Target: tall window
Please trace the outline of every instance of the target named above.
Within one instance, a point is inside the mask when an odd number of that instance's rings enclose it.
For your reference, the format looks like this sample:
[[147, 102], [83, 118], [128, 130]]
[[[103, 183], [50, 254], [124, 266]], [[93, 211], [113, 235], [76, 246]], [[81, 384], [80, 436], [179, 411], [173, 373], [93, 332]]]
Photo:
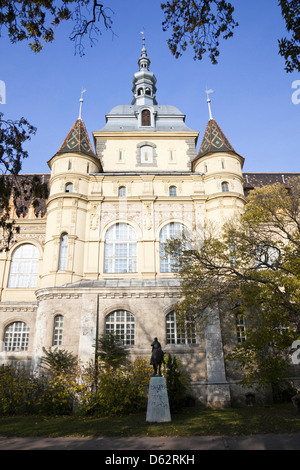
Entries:
[[126, 187], [124, 186], [120, 186], [118, 189], [118, 196], [121, 197], [126, 197]]
[[169, 189], [169, 196], [177, 196], [177, 190], [176, 186], [170, 186]]
[[145, 108], [142, 112], [141, 116], [142, 118], [142, 126], [151, 126], [151, 117], [150, 110], [146, 109]]
[[118, 273], [137, 272], [137, 238], [135, 230], [129, 225], [125, 223], [117, 223], [110, 228], [106, 233], [105, 241], [104, 270], [107, 273]]
[[165, 250], [166, 243], [169, 239], [174, 238], [178, 238], [182, 237], [184, 226], [179, 223], [173, 222], [163, 227], [160, 233], [160, 272], [164, 273], [165, 272], [177, 272], [178, 268], [176, 265], [176, 259], [169, 254], [166, 253]]
[[222, 182], [221, 188], [222, 186], [222, 192], [229, 192], [229, 186], [228, 182]]
[[112, 333], [117, 336], [118, 339], [122, 341], [124, 345], [133, 345], [135, 341], [135, 319], [133, 315], [129, 311], [123, 310], [116, 310], [107, 315], [105, 321], [105, 333]]
[[62, 345], [63, 329], [64, 317], [61, 315], [56, 315], [54, 319], [53, 339], [53, 346], [58, 346]]
[[59, 255], [58, 270], [61, 271], [66, 270], [67, 262], [68, 242], [68, 235], [67, 233], [63, 233], [61, 236], [60, 242]]
[[10, 268], [9, 278], [8, 283], [8, 288], [32, 288], [36, 287], [38, 271], [39, 255], [38, 249], [35, 245], [31, 244], [21, 244], [13, 253]]
[[9, 325], [5, 328], [4, 337], [4, 351], [11, 352], [27, 351], [28, 347], [29, 337], [29, 328], [26, 323], [22, 322], [14, 322]]
[[242, 343], [242, 342], [246, 341], [246, 329], [244, 316], [241, 314], [237, 314], [236, 317], [236, 321], [237, 339], [238, 343]]
[[166, 316], [166, 336], [167, 344], [196, 344], [196, 336], [194, 324], [190, 321], [185, 321], [184, 325], [179, 325], [177, 319], [176, 313], [173, 311]]

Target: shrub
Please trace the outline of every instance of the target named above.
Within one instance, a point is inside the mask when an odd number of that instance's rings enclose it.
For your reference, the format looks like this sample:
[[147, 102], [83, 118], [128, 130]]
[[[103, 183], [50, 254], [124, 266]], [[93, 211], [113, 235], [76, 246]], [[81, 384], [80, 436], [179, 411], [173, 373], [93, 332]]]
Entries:
[[111, 332], [107, 332], [97, 340], [97, 358], [104, 363], [105, 366], [110, 367], [120, 367], [128, 362], [128, 351], [123, 343], [117, 335]]
[[[86, 414], [109, 415], [115, 415], [135, 412], [146, 408], [147, 398], [146, 393], [151, 375], [151, 369], [146, 359], [136, 359], [134, 362], [117, 368], [99, 366], [96, 375], [91, 364], [82, 375], [81, 373], [82, 382], [77, 389], [78, 400], [80, 404], [82, 413]], [[98, 382], [92, 379], [96, 377]]]
[[49, 348], [48, 350], [43, 347], [43, 351], [45, 355], [41, 361], [42, 365], [45, 364], [47, 369], [55, 375], [67, 372], [67, 373], [73, 370], [77, 362], [77, 358], [70, 352], [66, 350], [58, 348], [53, 349]]
[[37, 411], [36, 403], [37, 391], [38, 390], [36, 382], [29, 372], [23, 369], [17, 369], [12, 366], [6, 366], [2, 365], [0, 368], [0, 415], [30, 414]]
[[174, 412], [179, 411], [185, 404], [187, 396], [187, 390], [189, 387], [189, 382], [187, 373], [184, 370], [181, 361], [175, 356], [168, 355], [168, 358], [166, 362], [166, 382], [169, 400], [170, 410]]
[[39, 378], [40, 392], [38, 399], [38, 410], [40, 414], [47, 415], [62, 415], [71, 414], [73, 409], [73, 394], [71, 377], [66, 375], [57, 375], [49, 378], [43, 377]]

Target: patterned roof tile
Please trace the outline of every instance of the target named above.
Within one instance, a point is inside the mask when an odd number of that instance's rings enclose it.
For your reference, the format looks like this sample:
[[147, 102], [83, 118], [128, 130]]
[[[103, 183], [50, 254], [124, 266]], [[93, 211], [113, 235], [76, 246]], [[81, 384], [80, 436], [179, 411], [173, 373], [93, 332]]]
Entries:
[[94, 152], [92, 148], [84, 122], [80, 119], [77, 119], [74, 124], [63, 143], [57, 153], [77, 153], [77, 152], [86, 154], [87, 155], [98, 158]]
[[210, 119], [208, 122], [201, 145], [199, 151], [197, 155], [193, 161], [195, 161], [209, 153], [222, 152], [233, 152], [238, 155], [228, 140], [223, 132], [220, 128], [217, 123], [214, 119]]

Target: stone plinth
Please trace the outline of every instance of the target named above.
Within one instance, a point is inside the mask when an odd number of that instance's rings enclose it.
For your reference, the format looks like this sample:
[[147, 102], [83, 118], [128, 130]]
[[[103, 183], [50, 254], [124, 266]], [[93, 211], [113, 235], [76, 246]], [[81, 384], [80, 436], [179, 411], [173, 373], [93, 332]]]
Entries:
[[149, 390], [147, 411], [146, 422], [171, 422], [171, 417], [170, 412], [169, 403], [165, 378], [160, 376], [154, 376], [156, 377], [151, 377], [149, 385]]

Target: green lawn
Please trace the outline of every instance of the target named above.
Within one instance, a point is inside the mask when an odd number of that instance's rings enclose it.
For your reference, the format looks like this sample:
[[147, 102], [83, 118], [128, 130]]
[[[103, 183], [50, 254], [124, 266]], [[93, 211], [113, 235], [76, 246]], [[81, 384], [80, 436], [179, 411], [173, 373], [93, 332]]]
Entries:
[[89, 417], [67, 416], [50, 417], [36, 416], [22, 416], [0, 417], [0, 436], [46, 436], [51, 437], [74, 436], [88, 437], [97, 436], [163, 436], [220, 435], [246, 435], [266, 433], [300, 433], [300, 417], [291, 404], [284, 404], [265, 407], [234, 408], [222, 410], [199, 409], [187, 408], [179, 414], [173, 414], [171, 423], [151, 424], [145, 422], [146, 413], [142, 413], [119, 417]]

